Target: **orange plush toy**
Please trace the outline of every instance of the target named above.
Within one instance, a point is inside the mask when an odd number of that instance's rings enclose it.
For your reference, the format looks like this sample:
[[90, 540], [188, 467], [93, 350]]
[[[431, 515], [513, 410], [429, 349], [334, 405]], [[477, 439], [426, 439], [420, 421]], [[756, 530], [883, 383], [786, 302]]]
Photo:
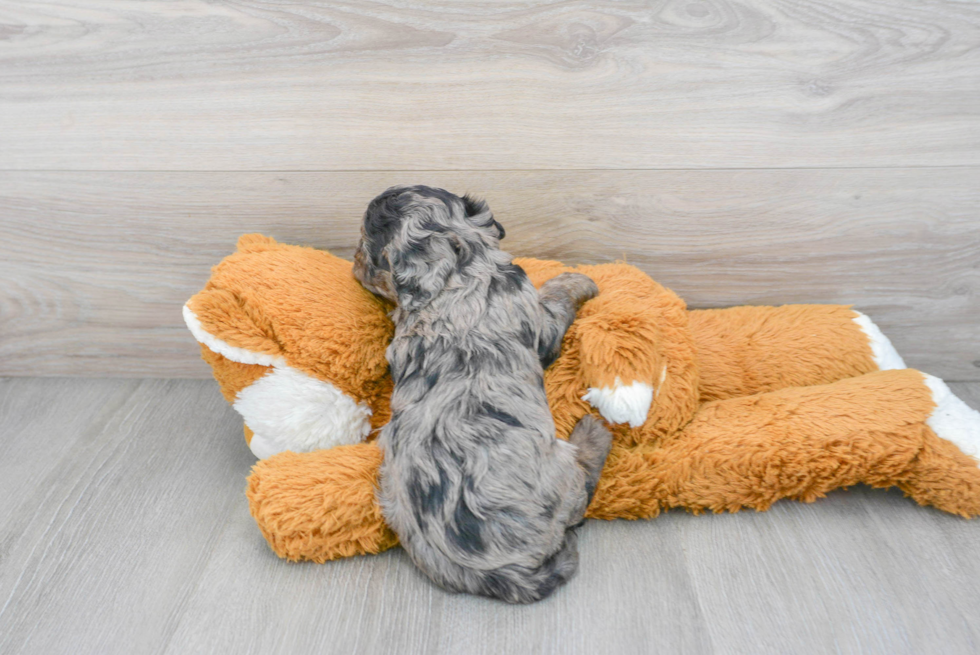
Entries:
[[[614, 444], [587, 516], [604, 519], [653, 517], [666, 508], [682, 507], [695, 512], [767, 508], [780, 497], [811, 501], [835, 488], [864, 483], [877, 487], [898, 486], [917, 502], [966, 517], [980, 513], [980, 414], [963, 403], [937, 378], [907, 368], [878, 328], [865, 316], [844, 306], [798, 305], [689, 311], [682, 300], [635, 268], [622, 263], [569, 267], [553, 261], [516, 259], [537, 286], [564, 271], [579, 271], [595, 280], [601, 293], [583, 306], [565, 338], [560, 358], [545, 371], [545, 385], [559, 438], [566, 438], [578, 419], [590, 411], [605, 418], [615, 432]], [[208, 285], [185, 305], [185, 318], [226, 397], [244, 417], [246, 442], [260, 459], [249, 476], [248, 497], [253, 517], [274, 551], [284, 559], [321, 561], [387, 549], [398, 541], [385, 525], [374, 495], [381, 454], [372, 433], [388, 420], [391, 385], [384, 353], [393, 332], [386, 305], [353, 280], [350, 263], [323, 251], [281, 244], [257, 234], [240, 238], [237, 252], [215, 267]]]

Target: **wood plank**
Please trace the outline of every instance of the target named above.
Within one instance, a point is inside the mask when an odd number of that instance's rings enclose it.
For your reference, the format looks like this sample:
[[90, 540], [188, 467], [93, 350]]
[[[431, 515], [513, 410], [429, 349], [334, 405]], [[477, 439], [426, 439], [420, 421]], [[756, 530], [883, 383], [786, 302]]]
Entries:
[[682, 515], [665, 517], [664, 523], [589, 523], [578, 532], [582, 567], [569, 586], [534, 607], [511, 606], [487, 599], [444, 593], [419, 574], [403, 550], [318, 565], [277, 560], [258, 535], [246, 508], [241, 510], [223, 537], [165, 652], [175, 655], [186, 652], [273, 653], [361, 652], [383, 654], [467, 653], [492, 655], [510, 653], [645, 653], [651, 644], [663, 645], [663, 652], [712, 653], [705, 622], [692, 589], [678, 523], [691, 520]]
[[705, 625], [717, 652], [910, 653], [931, 652], [940, 644], [943, 653], [974, 653], [980, 638], [971, 610], [980, 599], [977, 585], [954, 582], [953, 576], [977, 581], [980, 570], [968, 553], [980, 543], [979, 525], [918, 507], [900, 493], [861, 488], [835, 493], [813, 504], [779, 503], [770, 512], [712, 516], [704, 525], [691, 518], [682, 528], [692, 581], [702, 612], [711, 619]]
[[28, 172], [0, 175], [0, 365], [3, 375], [209, 376], [179, 314], [184, 301], [203, 286], [211, 266], [231, 251], [239, 234], [259, 230], [287, 242], [318, 246], [349, 257], [356, 242], [361, 214], [369, 199], [390, 184], [421, 182], [484, 195], [509, 233], [503, 244], [512, 254], [590, 263], [626, 259], [681, 295], [694, 307], [801, 302], [853, 303], [876, 320], [911, 365], [953, 381], [980, 379], [980, 171], [977, 167], [940, 169], [663, 171], [276, 173], [166, 173]]
[[952, 391], [971, 407], [980, 410], [980, 384], [976, 384], [967, 382], [954, 382], [949, 384]]
[[[835, 493], [813, 504], [779, 502], [770, 512], [696, 516], [674, 511], [652, 521], [589, 522], [579, 531], [582, 566], [577, 577], [548, 600], [529, 607], [513, 607], [478, 598], [444, 594], [418, 574], [403, 551], [318, 565], [281, 563], [264, 549], [244, 509], [225, 534], [169, 644], [168, 654], [199, 650], [242, 653], [286, 652], [457, 653], [770, 653], [821, 652], [866, 653], [929, 652], [940, 642], [944, 653], [974, 653], [980, 636], [972, 611], [980, 599], [980, 565], [973, 556], [980, 541], [980, 525], [917, 506], [899, 493], [860, 488]], [[980, 384], [955, 385], [956, 391], [979, 407]]]
[[0, 653], [131, 653], [160, 652], [168, 640], [223, 528], [230, 509], [244, 504], [244, 478], [253, 459], [243, 444], [240, 422], [211, 382], [182, 380], [0, 380], [0, 443], [6, 456], [0, 460], [0, 491], [4, 491], [0, 522]]
[[[0, 491], [5, 493], [0, 518], [0, 650], [4, 653], [320, 653], [324, 652], [509, 654], [650, 653], [929, 653], [975, 653], [980, 637], [974, 614], [980, 600], [980, 524], [917, 506], [899, 493], [857, 487], [808, 504], [783, 501], [767, 512], [696, 516], [673, 511], [651, 521], [587, 522], [580, 531], [580, 573], [552, 597], [536, 605], [515, 607], [484, 599], [446, 594], [421, 577], [402, 550], [321, 565], [288, 563], [274, 557], [249, 516], [242, 485], [252, 459], [241, 438], [239, 422], [209, 381], [8, 379], [0, 381], [0, 448], [16, 456], [0, 459]], [[980, 408], [980, 383], [951, 385], [969, 404]]]
[[[29, 495], [22, 490], [33, 487], [44, 491], [65, 473], [58, 467], [80, 440], [90, 440], [101, 430], [108, 417], [120, 410], [132, 396], [136, 382], [97, 380], [85, 385], [70, 379], [23, 378], [15, 380], [0, 378], [0, 439], [4, 455], [0, 460], [0, 498], [6, 499], [0, 506], [0, 553], [9, 553], [13, 542], [25, 531], [27, 521], [36, 514], [48, 493]], [[58, 412], [52, 412], [52, 403], [58, 403]], [[10, 523], [16, 518], [26, 522], [22, 524]]]
[[557, 3], [412, 1], [294, 3], [286, 0], [151, 2], [2, 0], [0, 14], [0, 169], [152, 170], [423, 170], [917, 166], [980, 164], [980, 5], [966, 2], [893, 3], [888, 0], [715, 0], [708, 2], [573, 0]]

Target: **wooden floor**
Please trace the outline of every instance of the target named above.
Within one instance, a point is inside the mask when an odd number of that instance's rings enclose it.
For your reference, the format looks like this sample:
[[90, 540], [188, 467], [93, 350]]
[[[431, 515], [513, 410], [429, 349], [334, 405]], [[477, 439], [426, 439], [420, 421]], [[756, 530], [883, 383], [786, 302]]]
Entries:
[[[968, 521], [917, 506], [897, 492], [855, 488], [809, 504], [779, 502], [769, 512], [698, 516], [675, 511], [652, 521], [589, 522], [580, 530], [581, 570], [569, 585], [536, 606], [514, 607], [479, 598], [448, 595], [422, 579], [401, 550], [321, 565], [286, 563], [272, 555], [248, 513], [243, 483], [253, 459], [242, 440], [239, 420], [209, 380], [103, 380], [0, 378], [0, 574], [0, 654], [254, 653], [538, 654], [617, 653], [976, 653], [980, 648], [980, 521]], [[952, 388], [974, 407], [980, 407], [980, 383], [958, 384]]]

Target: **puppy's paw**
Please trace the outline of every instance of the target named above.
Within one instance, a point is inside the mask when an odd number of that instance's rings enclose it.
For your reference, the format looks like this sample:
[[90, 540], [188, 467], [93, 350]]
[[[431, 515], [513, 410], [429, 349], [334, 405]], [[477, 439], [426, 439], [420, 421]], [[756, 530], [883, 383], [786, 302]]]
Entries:
[[612, 443], [612, 434], [602, 422], [590, 414], [586, 414], [579, 421], [569, 436], [569, 441], [579, 448], [579, 461], [583, 464], [590, 461], [604, 462]]
[[599, 291], [595, 282], [587, 276], [579, 273], [566, 272], [559, 275], [549, 280], [548, 286], [562, 289], [574, 303], [578, 306], [598, 295]]
[[586, 414], [578, 422], [569, 436], [569, 442], [576, 447], [576, 458], [579, 465], [585, 472], [585, 485], [586, 499], [581, 509], [583, 515], [595, 492], [599, 479], [612, 445], [612, 434], [609, 430], [601, 421], [590, 414]]

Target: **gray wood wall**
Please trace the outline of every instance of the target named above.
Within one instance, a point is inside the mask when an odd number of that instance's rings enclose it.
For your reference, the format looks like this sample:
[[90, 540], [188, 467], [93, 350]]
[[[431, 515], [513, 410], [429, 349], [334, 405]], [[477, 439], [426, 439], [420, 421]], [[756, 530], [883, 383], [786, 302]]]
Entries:
[[980, 4], [839, 0], [475, 2], [153, 2], [0, 0], [0, 375], [162, 376], [203, 377], [209, 374], [180, 318], [181, 303], [204, 284], [210, 266], [232, 250], [237, 235], [252, 230], [350, 255], [366, 201], [392, 183], [425, 183], [484, 195], [509, 233], [504, 245], [515, 254], [586, 263], [627, 259], [678, 292], [694, 307], [797, 302], [854, 303], [879, 323], [911, 365], [953, 380], [980, 380]]

